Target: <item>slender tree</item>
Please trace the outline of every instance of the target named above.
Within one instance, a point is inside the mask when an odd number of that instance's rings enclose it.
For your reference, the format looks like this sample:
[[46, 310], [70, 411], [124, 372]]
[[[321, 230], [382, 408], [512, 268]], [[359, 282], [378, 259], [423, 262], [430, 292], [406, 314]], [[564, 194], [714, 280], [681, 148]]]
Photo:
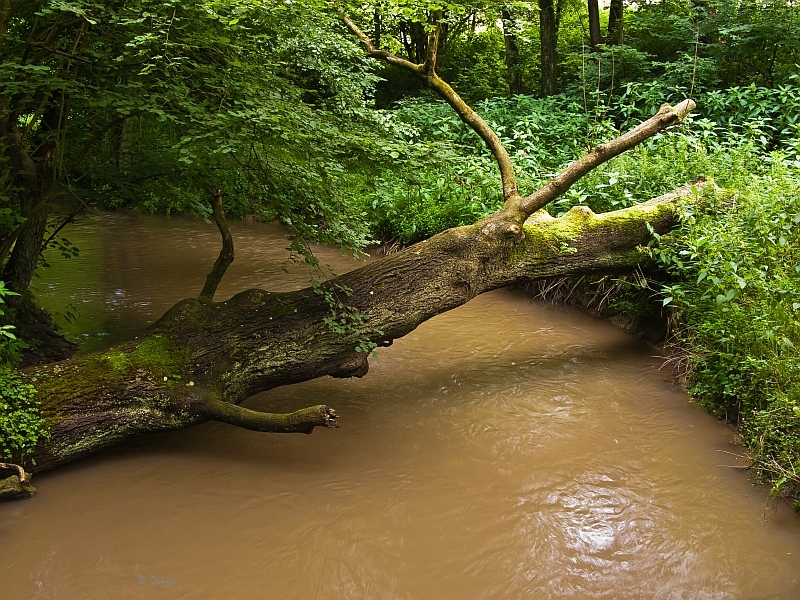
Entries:
[[516, 28], [517, 25], [512, 13], [508, 8], [504, 8], [501, 13], [502, 17], [505, 52], [506, 75], [509, 86], [509, 91], [511, 95], [515, 95], [524, 93], [523, 88], [518, 45], [517, 41]]

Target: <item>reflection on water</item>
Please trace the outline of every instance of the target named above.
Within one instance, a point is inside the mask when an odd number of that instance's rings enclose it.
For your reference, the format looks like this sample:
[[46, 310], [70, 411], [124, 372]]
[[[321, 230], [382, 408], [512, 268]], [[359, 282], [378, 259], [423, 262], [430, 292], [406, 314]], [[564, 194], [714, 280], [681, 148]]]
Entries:
[[[432, 320], [378, 355], [367, 378], [357, 380], [322, 379], [275, 390], [249, 400], [247, 406], [280, 411], [324, 401], [342, 415], [342, 429], [305, 436], [264, 435], [213, 422], [178, 432], [143, 437], [106, 453], [37, 477], [40, 494], [32, 500], [0, 506], [0, 563], [8, 598], [386, 598], [795, 599], [799, 597], [800, 529], [792, 511], [770, 509], [764, 492], [751, 487], [742, 471], [718, 465], [735, 463], [729, 430], [685, 399], [644, 346], [605, 323], [576, 312], [534, 304], [522, 295], [499, 290]], [[51, 303], [61, 294], [91, 305], [78, 325], [113, 340], [139, 332], [177, 299], [197, 293], [219, 247], [214, 227], [183, 220], [166, 221], [109, 215], [74, 230], [71, 239], [87, 249], [71, 276], [55, 269], [39, 283]], [[252, 285], [281, 290], [302, 285], [306, 274], [296, 270], [283, 273], [285, 241], [274, 228], [251, 226], [236, 229], [237, 259], [220, 297]], [[347, 268], [337, 251], [320, 251], [339, 271]]]

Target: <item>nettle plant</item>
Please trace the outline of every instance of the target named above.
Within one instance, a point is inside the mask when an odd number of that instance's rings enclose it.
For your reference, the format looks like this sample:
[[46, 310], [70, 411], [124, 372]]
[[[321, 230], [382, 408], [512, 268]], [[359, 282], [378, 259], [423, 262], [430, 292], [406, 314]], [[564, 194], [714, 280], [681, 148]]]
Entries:
[[21, 351], [28, 347], [27, 343], [17, 337], [13, 330], [15, 329], [14, 325], [4, 323], [6, 314], [4, 308], [6, 297], [19, 295], [5, 287], [5, 283], [0, 280], [0, 321], [4, 324], [0, 324], [0, 368], [10, 369], [13, 363], [18, 362], [21, 358]]
[[41, 437], [46, 436], [45, 422], [41, 416], [34, 386], [24, 382], [17, 371], [4, 367], [0, 367], [0, 459], [5, 460], [14, 460], [31, 452]]
[[[24, 382], [17, 371], [13, 369], [12, 363], [19, 360], [21, 350], [28, 346], [13, 333], [14, 325], [0, 325], [0, 363], [0, 460], [10, 460], [17, 456], [26, 454], [33, 449], [41, 436], [45, 435], [44, 422], [39, 413], [39, 404], [35, 397], [35, 387]], [[0, 281], [0, 317], [4, 316], [4, 297], [15, 294], [6, 288], [4, 282]]]

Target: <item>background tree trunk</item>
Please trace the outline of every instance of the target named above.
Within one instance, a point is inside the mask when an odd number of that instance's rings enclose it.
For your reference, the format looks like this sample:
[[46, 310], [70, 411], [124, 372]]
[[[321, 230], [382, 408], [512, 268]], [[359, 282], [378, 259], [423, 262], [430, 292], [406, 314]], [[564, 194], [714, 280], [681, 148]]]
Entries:
[[620, 45], [624, 43], [624, 7], [623, 0], [610, 0], [610, 6], [607, 43], [610, 45]]
[[511, 12], [506, 9], [502, 9], [502, 16], [505, 50], [506, 77], [509, 85], [509, 93], [512, 95], [524, 94], [522, 80], [522, 76], [519, 59], [519, 53], [515, 28], [516, 24]]
[[19, 130], [11, 134], [12, 142], [9, 149], [13, 154], [12, 159], [17, 174], [19, 211], [25, 222], [20, 231], [10, 255], [3, 269], [2, 278], [8, 288], [20, 295], [8, 297], [7, 302], [12, 305], [21, 303], [23, 295], [29, 286], [37, 267], [46, 229], [49, 212], [49, 203], [57, 185], [54, 164], [61, 112], [61, 106], [50, 99], [49, 107], [44, 112], [39, 129], [30, 144], [31, 151]]
[[556, 94], [558, 90], [558, 69], [556, 20], [553, 0], [539, 0], [540, 16], [541, 69], [541, 95], [546, 96]]
[[382, 29], [383, 31], [382, 22], [382, 16], [379, 8], [376, 8], [373, 12], [373, 40], [376, 48], [380, 49], [381, 47]]
[[590, 45], [592, 52], [597, 51], [598, 47], [602, 44], [602, 39], [599, 15], [599, 11], [598, 0], [588, 0], [588, 16]]

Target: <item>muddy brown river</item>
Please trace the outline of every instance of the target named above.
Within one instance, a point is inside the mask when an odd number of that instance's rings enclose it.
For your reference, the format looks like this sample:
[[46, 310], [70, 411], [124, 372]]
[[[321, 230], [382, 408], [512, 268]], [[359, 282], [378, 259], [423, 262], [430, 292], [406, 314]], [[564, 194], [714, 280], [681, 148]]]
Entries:
[[[0, 569], [3, 599], [47, 598], [84, 600], [159, 599], [800, 599], [800, 520], [787, 506], [771, 504], [765, 491], [750, 486], [732, 431], [689, 400], [646, 346], [609, 324], [571, 309], [536, 304], [522, 294], [497, 290], [428, 322], [372, 359], [369, 376], [359, 380], [322, 379], [274, 390], [248, 400], [246, 405], [266, 410], [288, 410], [324, 401], [341, 414], [341, 429], [317, 431], [310, 436], [261, 434], [214, 422], [172, 433], [149, 435], [35, 478], [37, 497], [0, 506]], [[57, 257], [35, 286], [44, 305], [63, 313], [70, 303], [80, 312], [66, 327], [87, 351], [137, 334], [179, 298], [197, 295], [220, 246], [215, 227], [191, 220], [107, 214], [86, 217], [66, 233], [84, 252], [68, 263]], [[239, 224], [233, 228], [238, 254], [217, 295], [218, 300], [251, 286], [282, 290], [303, 286], [309, 274], [286, 261], [285, 236], [273, 226]], [[319, 249], [321, 258], [339, 272], [358, 266], [333, 249]]]

